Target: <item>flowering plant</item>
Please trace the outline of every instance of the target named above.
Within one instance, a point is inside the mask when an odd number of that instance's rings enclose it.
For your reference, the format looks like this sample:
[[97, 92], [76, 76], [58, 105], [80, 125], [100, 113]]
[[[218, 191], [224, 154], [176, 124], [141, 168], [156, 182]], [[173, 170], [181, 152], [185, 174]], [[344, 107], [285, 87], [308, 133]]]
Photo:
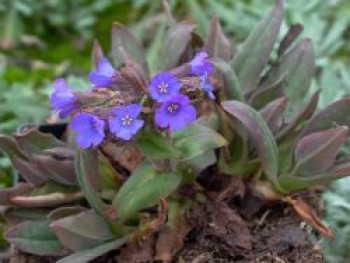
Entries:
[[[94, 68], [90, 73], [91, 89], [84, 92], [75, 92], [61, 77], [54, 82], [51, 103], [55, 113], [62, 118], [69, 117], [66, 143], [32, 129], [12, 136], [0, 136], [0, 146], [9, 156], [26, 181], [18, 184], [12, 189], [1, 190], [3, 204], [12, 208], [7, 211], [8, 216], [29, 207], [34, 211], [44, 207], [48, 213], [36, 220], [25, 220], [11, 228], [6, 235], [8, 241], [20, 250], [39, 255], [61, 255], [77, 251], [59, 262], [85, 262], [127, 242], [146, 240], [158, 232], [158, 242], [163, 242], [165, 238], [189, 231], [186, 214], [202, 202], [219, 202], [231, 197], [239, 179], [241, 195], [253, 195], [264, 202], [283, 201], [292, 205], [300, 216], [326, 236], [333, 237], [332, 233], [301, 199], [292, 195], [298, 191], [348, 175], [350, 162], [342, 149], [347, 141], [349, 118], [343, 113], [350, 109], [350, 99], [342, 99], [316, 113], [319, 91], [312, 95], [309, 101], [305, 100], [315, 67], [312, 43], [308, 40], [296, 40], [300, 31], [290, 30], [274, 51], [283, 17], [283, 2], [278, 0], [275, 6], [238, 48], [234, 47], [223, 34], [217, 17], [213, 17], [208, 34], [204, 40], [194, 31], [196, 25], [187, 21], [177, 22], [170, 13], [168, 5], [164, 2], [169, 19], [168, 33], [164, 40], [163, 63], [161, 71], [150, 76], [142, 46], [126, 28], [118, 23], [113, 23], [111, 60], [105, 56], [99, 43], [95, 41], [92, 53]], [[224, 177], [230, 183], [216, 191], [199, 179], [209, 174], [212, 181]], [[164, 249], [155, 252], [155, 259], [169, 260], [182, 246]], [[51, 241], [43, 247], [42, 235]], [[29, 232], [32, 227], [40, 229], [40, 233]], [[152, 210], [158, 203], [158, 211]], [[272, 52], [276, 57], [271, 60]]]

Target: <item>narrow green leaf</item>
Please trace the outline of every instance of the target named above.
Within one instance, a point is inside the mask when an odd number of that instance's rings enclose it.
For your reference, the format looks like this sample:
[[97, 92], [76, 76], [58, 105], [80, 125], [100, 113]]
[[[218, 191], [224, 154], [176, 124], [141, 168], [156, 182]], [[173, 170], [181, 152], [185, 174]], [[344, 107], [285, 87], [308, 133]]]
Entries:
[[148, 164], [143, 164], [137, 168], [123, 185], [112, 202], [117, 211], [118, 217], [121, 221], [125, 221], [133, 217], [142, 209], [156, 205], [160, 197], [164, 198], [171, 194], [178, 186], [181, 180], [180, 176], [171, 172], [159, 172], [152, 166]]
[[197, 123], [193, 123], [195, 124], [190, 125], [184, 130], [178, 131], [171, 134], [174, 146], [179, 149], [184, 160], [188, 160], [201, 155], [208, 151], [216, 149], [225, 146], [227, 142], [224, 137], [215, 131]]
[[220, 73], [223, 86], [223, 90], [224, 96], [226, 100], [238, 100], [243, 101], [244, 99], [240, 83], [235, 73], [228, 63], [227, 63], [223, 60], [217, 58], [213, 60], [213, 65], [214, 63], [215, 67], [219, 72]]
[[148, 158], [152, 158], [156, 159], [161, 158], [178, 158], [180, 157], [180, 153], [169, 141], [164, 138], [162, 134], [156, 132], [151, 130], [147, 131], [143, 131], [139, 133], [136, 140], [136, 144], [142, 153]]
[[278, 36], [283, 16], [283, 0], [277, 0], [275, 6], [260, 22], [253, 30], [243, 44], [239, 48], [233, 60], [231, 65], [237, 75], [239, 82], [241, 83], [242, 89], [247, 91], [255, 89], [258, 83], [260, 76], [268, 61], [275, 42]]
[[114, 238], [113, 234], [103, 218], [91, 211], [86, 211], [78, 214], [69, 216], [53, 221], [50, 225], [50, 227], [59, 239], [62, 244], [67, 248], [71, 250], [76, 251], [82, 249], [94, 247], [101, 244]]
[[50, 229], [48, 221], [26, 221], [15, 226], [11, 228], [5, 235], [6, 240], [16, 247], [16, 248], [25, 252], [41, 256], [58, 256], [66, 253], [67, 252], [61, 244], [55, 235]]
[[98, 246], [90, 249], [85, 249], [74, 253], [69, 256], [57, 261], [57, 263], [87, 263], [96, 258], [106, 253], [111, 250], [117, 249], [123, 245], [128, 241], [128, 237], [124, 237], [119, 239], [118, 239]]
[[268, 177], [272, 182], [276, 184], [277, 180], [278, 170], [278, 151], [276, 143], [272, 133], [268, 127], [268, 126], [259, 113], [249, 106], [243, 103], [236, 101], [226, 101], [222, 103], [224, 110], [241, 123], [243, 126], [249, 133], [253, 140], [264, 171]]
[[101, 216], [105, 217], [105, 212], [107, 207], [100, 197], [97, 190], [100, 186], [93, 185], [94, 181], [90, 179], [99, 176], [98, 170], [97, 155], [91, 148], [87, 150], [80, 150], [76, 159], [76, 170], [78, 183], [85, 197], [89, 203], [92, 208]]

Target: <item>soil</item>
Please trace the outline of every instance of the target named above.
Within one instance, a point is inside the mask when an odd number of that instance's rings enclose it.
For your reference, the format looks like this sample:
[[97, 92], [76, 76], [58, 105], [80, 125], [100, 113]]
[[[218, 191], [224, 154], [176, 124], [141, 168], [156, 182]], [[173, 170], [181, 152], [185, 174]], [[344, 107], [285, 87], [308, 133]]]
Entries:
[[[239, 207], [236, 202], [231, 200], [230, 202], [209, 202], [201, 206], [190, 214], [193, 229], [187, 234], [183, 248], [178, 251], [173, 262], [189, 262], [193, 263], [216, 262], [261, 263], [281, 263], [285, 262], [302, 263], [320, 263], [325, 262], [320, 247], [316, 244], [311, 227], [302, 222], [289, 205], [279, 203], [261, 211], [251, 219], [247, 220], [238, 213]], [[129, 244], [120, 251], [113, 251], [92, 261], [91, 263], [134, 262], [150, 262], [154, 258], [155, 248], [154, 236], [147, 241], [142, 243], [141, 247], [136, 243]], [[41, 258], [19, 253], [9, 263], [49, 263], [56, 262], [57, 258]], [[301, 195], [315, 210], [320, 211], [319, 193], [311, 192], [306, 192]]]

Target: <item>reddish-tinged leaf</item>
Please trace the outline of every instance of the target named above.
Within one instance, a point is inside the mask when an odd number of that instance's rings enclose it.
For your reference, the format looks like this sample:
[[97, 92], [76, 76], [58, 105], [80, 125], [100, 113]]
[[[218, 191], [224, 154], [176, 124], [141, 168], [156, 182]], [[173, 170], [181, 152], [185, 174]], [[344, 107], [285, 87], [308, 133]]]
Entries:
[[268, 61], [275, 42], [278, 36], [283, 16], [283, 0], [277, 0], [275, 6], [260, 22], [254, 29], [236, 53], [232, 63], [235, 72], [242, 86], [242, 90], [252, 90], [256, 88], [261, 74]]
[[60, 207], [52, 211], [48, 214], [47, 213], [47, 218], [52, 221], [55, 220], [60, 219], [65, 217], [74, 215], [87, 211], [87, 208], [80, 206], [67, 206], [63, 207]]
[[283, 123], [283, 114], [285, 109], [287, 105], [288, 99], [287, 97], [282, 97], [271, 102], [264, 107], [260, 112], [261, 115], [269, 127], [273, 134], [277, 133], [281, 127]]
[[74, 215], [66, 217], [53, 221], [50, 225], [50, 227], [59, 239], [62, 244], [67, 248], [71, 250], [76, 251], [82, 249], [94, 247], [106, 241], [113, 239], [114, 236], [110, 230], [109, 227], [103, 219], [103, 218], [99, 216], [91, 211], [87, 211]]
[[302, 199], [298, 198], [294, 199], [290, 197], [283, 198], [287, 203], [291, 204], [294, 209], [299, 216], [306, 222], [311, 225], [324, 236], [333, 240], [335, 239], [335, 236], [331, 229], [323, 223], [319, 217], [314, 213], [307, 203], [305, 203]]
[[49, 178], [45, 177], [43, 176], [45, 176], [33, 162], [24, 161], [24, 160], [19, 158], [15, 158], [14, 157], [13, 162], [14, 167], [18, 170], [21, 175], [26, 181], [31, 183], [37, 186], [44, 184], [45, 182], [49, 180]]
[[281, 57], [279, 64], [271, 69], [268, 76], [270, 76], [260, 85], [264, 88], [281, 79], [285, 79], [286, 83], [284, 90], [290, 101], [287, 112], [288, 115], [295, 112], [295, 110], [300, 108], [304, 102], [303, 98], [308, 92], [315, 69], [315, 58], [313, 45], [310, 40], [303, 40], [296, 45]]
[[41, 151], [46, 150], [52, 148], [60, 147], [64, 147], [66, 146], [63, 141], [61, 141], [57, 139], [51, 134], [46, 134], [41, 132], [36, 129], [30, 129], [30, 130], [24, 133], [20, 134], [14, 136], [20, 148], [24, 151], [32, 154], [36, 153], [40, 153]]
[[93, 64], [97, 69], [99, 61], [104, 57], [103, 51], [101, 46], [98, 40], [96, 38], [93, 43], [92, 54], [92, 60]]
[[314, 113], [317, 108], [318, 103], [319, 99], [319, 95], [320, 91], [316, 91], [313, 95], [308, 104], [299, 112], [293, 117], [291, 119], [276, 136], [278, 142], [279, 141], [280, 141], [287, 136], [299, 125], [304, 121], [310, 118]]
[[21, 158], [25, 160], [28, 160], [28, 158], [20, 149], [18, 144], [14, 138], [10, 136], [1, 134], [0, 137], [0, 150], [6, 154], [11, 160], [12, 162], [15, 157], [17, 158]]
[[243, 103], [236, 101], [226, 101], [222, 103], [222, 105], [225, 111], [240, 122], [245, 129], [247, 129], [255, 144], [256, 149], [262, 165], [264, 171], [271, 181], [275, 184], [277, 183], [278, 167], [278, 151], [276, 143], [272, 134], [266, 123], [263, 119], [259, 113], [249, 106]]
[[41, 170], [41, 172], [46, 173], [47, 178], [59, 183], [66, 185], [75, 185], [77, 184], [75, 172], [74, 167], [74, 160], [61, 160], [50, 157], [52, 156], [40, 155], [33, 156], [33, 160], [37, 166], [37, 168]]
[[14, 204], [11, 200], [13, 197], [23, 195], [29, 194], [34, 187], [31, 184], [27, 183], [16, 183], [14, 187], [10, 188], [8, 188], [0, 189], [0, 205], [5, 206], [13, 206]]
[[285, 81], [284, 76], [281, 76], [281, 78], [276, 80], [276, 81], [266, 86], [259, 86], [255, 91], [250, 94], [249, 93], [245, 96], [248, 97], [248, 104], [252, 106], [254, 108], [259, 110], [265, 106], [270, 102], [278, 98], [285, 96], [284, 90], [283, 90], [285, 85], [286, 85]]
[[301, 136], [305, 136], [316, 131], [328, 129], [334, 127], [335, 125], [350, 126], [350, 114], [346, 114], [350, 112], [350, 98], [345, 98], [347, 99], [342, 99], [334, 102], [324, 109], [313, 116], [307, 124], [301, 134]]
[[217, 57], [222, 59], [227, 62], [231, 60], [233, 53], [233, 48], [230, 42], [224, 34], [222, 29], [217, 15], [214, 15], [213, 19], [211, 20], [209, 33], [206, 38], [204, 44], [204, 48], [208, 53], [210, 57]]
[[289, 29], [289, 30], [282, 40], [280, 44], [279, 48], [277, 52], [279, 56], [283, 55], [300, 35], [303, 31], [303, 26], [300, 24], [293, 24]]
[[302, 138], [297, 145], [294, 152], [295, 160], [295, 166], [293, 170], [298, 174], [309, 175], [314, 175], [322, 173], [329, 169], [333, 164], [340, 148], [346, 141], [348, 133], [348, 128], [345, 126], [341, 126], [327, 130], [318, 132], [310, 134]]
[[127, 236], [116, 240], [94, 247], [95, 248], [84, 249], [74, 253], [56, 262], [59, 263], [84, 263], [89, 262], [94, 259], [108, 252], [108, 251], [117, 249], [123, 245], [128, 241], [128, 237]]
[[[137, 63], [143, 71], [143, 73], [147, 75], [149, 72], [147, 64], [144, 50], [141, 44], [129, 30], [123, 25], [119, 23], [115, 22], [112, 25], [112, 56], [115, 65], [118, 69], [123, 63], [128, 64], [131, 62]], [[129, 57], [132, 61], [128, 61]], [[124, 57], [126, 53], [127, 57]], [[125, 54], [122, 53], [125, 52]]]
[[187, 21], [181, 21], [169, 27], [167, 35], [165, 39], [164, 46], [163, 58], [164, 62], [163, 69], [169, 70], [179, 66], [180, 61], [192, 39], [192, 33], [196, 25]]

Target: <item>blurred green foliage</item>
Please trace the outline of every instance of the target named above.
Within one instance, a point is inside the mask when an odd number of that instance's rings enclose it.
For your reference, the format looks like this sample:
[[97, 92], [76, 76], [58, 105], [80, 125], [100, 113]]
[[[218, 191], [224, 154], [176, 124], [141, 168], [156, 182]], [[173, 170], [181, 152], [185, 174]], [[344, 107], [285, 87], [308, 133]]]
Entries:
[[322, 240], [322, 244], [326, 261], [332, 263], [339, 263], [350, 262], [350, 193], [349, 189], [350, 183], [350, 178], [345, 178], [335, 182], [329, 190], [323, 195], [323, 199], [325, 203], [325, 215], [324, 219], [330, 226], [335, 232], [336, 237], [335, 241], [324, 239]]

